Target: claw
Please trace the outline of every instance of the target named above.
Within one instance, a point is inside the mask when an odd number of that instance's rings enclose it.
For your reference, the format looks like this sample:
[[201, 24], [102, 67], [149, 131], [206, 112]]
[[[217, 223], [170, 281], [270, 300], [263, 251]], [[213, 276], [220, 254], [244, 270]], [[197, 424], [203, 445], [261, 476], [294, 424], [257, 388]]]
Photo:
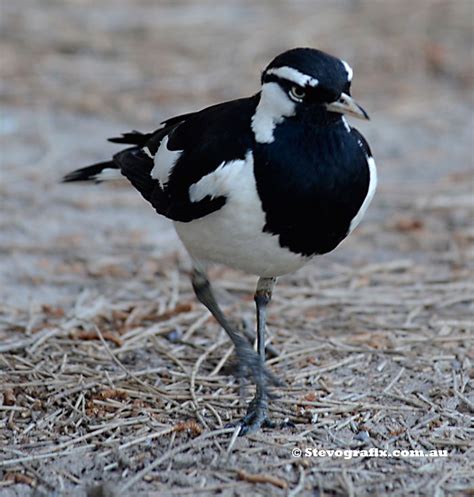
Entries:
[[259, 396], [253, 399], [249, 405], [246, 415], [241, 419], [235, 422], [230, 423], [225, 427], [231, 427], [240, 426], [241, 428], [238, 436], [244, 436], [257, 431], [261, 428], [275, 428], [276, 424], [269, 419], [267, 414], [268, 406], [267, 398], [265, 394]]

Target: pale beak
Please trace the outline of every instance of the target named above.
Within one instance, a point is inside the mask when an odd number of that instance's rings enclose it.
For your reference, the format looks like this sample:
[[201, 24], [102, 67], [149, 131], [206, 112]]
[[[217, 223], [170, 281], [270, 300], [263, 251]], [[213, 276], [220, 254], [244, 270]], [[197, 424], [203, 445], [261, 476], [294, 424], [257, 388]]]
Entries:
[[369, 117], [365, 110], [354, 101], [348, 94], [342, 93], [337, 101], [326, 104], [326, 109], [331, 112], [333, 112], [350, 115], [360, 119], [369, 120]]

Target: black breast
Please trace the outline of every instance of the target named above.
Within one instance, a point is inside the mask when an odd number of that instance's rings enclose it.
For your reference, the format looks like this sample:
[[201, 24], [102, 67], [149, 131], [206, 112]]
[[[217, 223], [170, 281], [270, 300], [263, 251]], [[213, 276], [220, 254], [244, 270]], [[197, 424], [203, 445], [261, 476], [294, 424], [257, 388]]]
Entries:
[[354, 130], [350, 134], [341, 122], [323, 128], [297, 124], [291, 118], [275, 128], [275, 140], [270, 144], [257, 144], [254, 156], [257, 187], [266, 216], [265, 231], [279, 236], [279, 243], [293, 252], [308, 256], [330, 252], [347, 236], [351, 220], [355, 217], [367, 194], [369, 183], [369, 171], [365, 152], [361, 145], [361, 135]]

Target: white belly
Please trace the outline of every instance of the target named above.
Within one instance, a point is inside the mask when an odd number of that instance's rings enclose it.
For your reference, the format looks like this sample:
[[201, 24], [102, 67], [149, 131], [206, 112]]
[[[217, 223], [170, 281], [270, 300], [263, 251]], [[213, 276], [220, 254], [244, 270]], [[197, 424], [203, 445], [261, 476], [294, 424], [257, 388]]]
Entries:
[[206, 216], [188, 223], [173, 222], [177, 233], [191, 256], [197, 260], [221, 263], [248, 273], [266, 277], [277, 276], [295, 271], [307, 263], [310, 258], [295, 254], [279, 245], [277, 236], [263, 232], [265, 217], [256, 188], [253, 166], [253, 157], [249, 151], [245, 160], [240, 160], [224, 165], [203, 178], [190, 188], [190, 198], [196, 202], [208, 195], [227, 195], [227, 202], [221, 209]]

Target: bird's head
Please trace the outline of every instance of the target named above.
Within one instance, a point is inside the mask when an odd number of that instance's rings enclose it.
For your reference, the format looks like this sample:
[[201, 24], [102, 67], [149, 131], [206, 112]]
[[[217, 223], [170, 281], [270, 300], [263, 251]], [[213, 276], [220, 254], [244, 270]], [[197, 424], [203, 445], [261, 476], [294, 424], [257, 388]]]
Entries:
[[368, 116], [361, 106], [356, 103], [350, 94], [350, 89], [353, 72], [351, 67], [344, 61], [321, 51], [309, 48], [296, 48], [278, 55], [263, 71], [261, 79], [262, 86], [259, 105], [253, 124], [257, 137], [257, 141], [270, 142], [270, 134], [265, 132], [264, 127], [272, 121], [275, 125], [287, 117], [303, 112], [313, 114], [315, 119], [322, 122], [329, 121], [343, 114], [367, 120]]

